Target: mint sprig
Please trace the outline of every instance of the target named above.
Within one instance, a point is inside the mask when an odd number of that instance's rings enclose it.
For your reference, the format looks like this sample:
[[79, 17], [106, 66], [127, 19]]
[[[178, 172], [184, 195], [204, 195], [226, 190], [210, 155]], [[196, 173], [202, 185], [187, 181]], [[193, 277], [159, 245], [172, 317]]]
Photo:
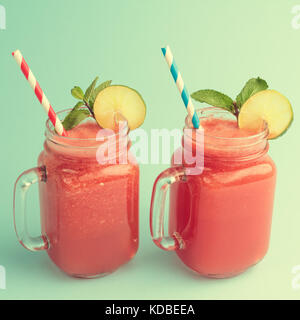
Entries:
[[[65, 118], [63, 124], [65, 130], [69, 130], [73, 128], [88, 117], [95, 117], [94, 112], [94, 103], [98, 94], [107, 87], [111, 85], [111, 80], [103, 82], [97, 87], [96, 87], [99, 77], [96, 77], [94, 80], [84, 93], [84, 92], [79, 86], [75, 86], [71, 91], [72, 96], [79, 101]], [[81, 107], [85, 106], [87, 109]]]
[[74, 98], [81, 100], [85, 99], [84, 98], [84, 94], [81, 88], [77, 86], [76, 86], [71, 90], [71, 94], [72, 94]]
[[258, 77], [259, 78], [253, 78], [248, 81], [243, 88], [240, 93], [236, 98], [237, 107], [239, 108], [253, 95], [260, 91], [268, 89], [268, 85], [266, 81]]
[[190, 96], [195, 100], [202, 103], [206, 103], [213, 106], [225, 109], [233, 114], [238, 118], [239, 112], [243, 104], [252, 96], [258, 92], [264, 90], [268, 89], [268, 85], [266, 81], [258, 77], [259, 78], [253, 78], [248, 81], [243, 88], [236, 98], [236, 101], [224, 94], [215, 90], [200, 90], [195, 92]]
[[90, 100], [91, 96], [94, 91], [96, 84], [99, 79], [99, 77], [96, 77], [94, 81], [92, 83], [87, 89], [83, 98], [83, 100], [86, 106], [91, 109], [92, 110], [90, 110], [93, 115], [93, 106], [90, 105]]
[[90, 113], [89, 110], [81, 109], [73, 109], [66, 117], [63, 122], [63, 127], [64, 125], [65, 130], [69, 130], [73, 128], [79, 124], [81, 122], [87, 118], [90, 117]]
[[200, 102], [209, 104], [214, 106], [217, 107], [228, 109], [230, 109], [233, 104], [233, 100], [228, 96], [220, 92], [213, 90], [208, 89], [206, 90], [200, 90], [192, 94], [192, 98]]

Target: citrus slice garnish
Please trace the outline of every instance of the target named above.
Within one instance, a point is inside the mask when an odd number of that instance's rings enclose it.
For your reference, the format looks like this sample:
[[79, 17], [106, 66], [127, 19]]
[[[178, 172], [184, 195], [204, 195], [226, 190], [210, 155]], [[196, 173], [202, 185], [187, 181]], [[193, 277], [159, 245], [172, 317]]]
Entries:
[[133, 130], [141, 126], [144, 121], [146, 113], [146, 108], [145, 103], [140, 94], [135, 90], [125, 86], [117, 85], [113, 85], [104, 89], [98, 94], [94, 103], [94, 112], [96, 120], [102, 128], [115, 129], [115, 119], [116, 114], [120, 114], [127, 120], [130, 130]]
[[262, 119], [267, 123], [269, 131], [268, 139], [274, 139], [280, 136], [288, 129], [291, 124], [293, 120], [293, 112], [292, 107], [289, 101], [285, 96], [278, 92], [274, 90], [264, 90], [257, 93], [251, 97], [245, 102], [241, 108], [238, 118], [238, 124], [240, 128], [252, 130], [257, 130], [261, 127]]

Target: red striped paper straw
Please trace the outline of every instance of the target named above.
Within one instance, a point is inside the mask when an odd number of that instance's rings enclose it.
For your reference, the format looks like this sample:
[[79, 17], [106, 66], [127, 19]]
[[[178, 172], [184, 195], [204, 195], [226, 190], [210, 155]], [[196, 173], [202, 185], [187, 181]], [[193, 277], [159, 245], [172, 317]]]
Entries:
[[47, 113], [50, 120], [55, 128], [56, 132], [60, 135], [63, 136], [67, 136], [67, 133], [64, 128], [62, 124], [52, 107], [47, 98], [36, 79], [31, 70], [27, 64], [24, 58], [19, 50], [14, 51], [12, 54], [17, 63], [21, 69], [25, 77], [34, 91], [36, 96], [41, 104], [44, 108]]

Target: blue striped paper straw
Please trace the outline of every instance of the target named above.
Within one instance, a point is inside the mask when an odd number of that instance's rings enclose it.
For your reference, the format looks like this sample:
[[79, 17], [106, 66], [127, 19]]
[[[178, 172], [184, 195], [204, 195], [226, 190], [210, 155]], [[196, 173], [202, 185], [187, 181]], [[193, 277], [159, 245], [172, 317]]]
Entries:
[[170, 69], [170, 71], [179, 91], [181, 95], [181, 97], [187, 110], [189, 116], [192, 121], [193, 125], [195, 129], [198, 129], [200, 124], [199, 119], [189, 94], [186, 87], [184, 83], [181, 75], [178, 69], [169, 46], [162, 48], [162, 50], [163, 54]]

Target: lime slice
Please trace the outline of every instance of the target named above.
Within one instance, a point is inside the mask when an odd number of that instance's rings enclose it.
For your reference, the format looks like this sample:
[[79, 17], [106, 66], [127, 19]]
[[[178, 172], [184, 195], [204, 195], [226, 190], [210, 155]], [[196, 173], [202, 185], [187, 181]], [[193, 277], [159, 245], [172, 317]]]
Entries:
[[115, 127], [115, 119], [117, 114], [121, 114], [128, 121], [128, 125], [131, 130], [133, 130], [141, 126], [144, 121], [146, 113], [146, 107], [144, 102], [142, 98], [138, 92], [128, 87], [119, 85], [114, 85], [106, 88], [99, 93], [96, 98], [94, 105], [94, 112], [96, 120], [101, 127], [105, 128], [114, 129]]
[[284, 133], [288, 129], [291, 124], [293, 120], [293, 111], [291, 105], [289, 101], [285, 96], [278, 92], [274, 90], [265, 90], [257, 93], [251, 97], [245, 102], [240, 111], [238, 119], [238, 123], [240, 128], [255, 130], [260, 128], [263, 119], [268, 125], [269, 133], [268, 139], [272, 139], [276, 138]]

